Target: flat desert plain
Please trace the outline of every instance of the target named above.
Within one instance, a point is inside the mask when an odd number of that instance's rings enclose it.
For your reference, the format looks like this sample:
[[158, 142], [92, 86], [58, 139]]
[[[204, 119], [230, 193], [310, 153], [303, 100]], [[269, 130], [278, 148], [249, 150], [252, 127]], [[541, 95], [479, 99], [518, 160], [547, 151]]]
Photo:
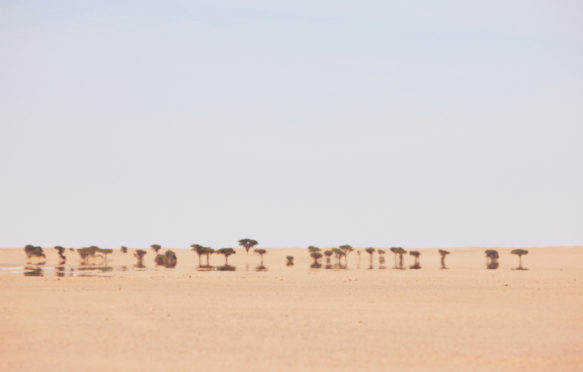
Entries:
[[[500, 248], [500, 269], [485, 270], [484, 248], [456, 248], [447, 258], [448, 270], [440, 270], [438, 249], [421, 249], [421, 270], [392, 270], [393, 256], [387, 253], [387, 270], [378, 270], [376, 254], [373, 270], [368, 270], [368, 254], [362, 253], [360, 269], [356, 252], [349, 254], [347, 270], [311, 269], [307, 249], [267, 249], [264, 262], [269, 271], [255, 272], [259, 257], [239, 249], [228, 261], [238, 269], [232, 272], [196, 271], [197, 257], [192, 251], [176, 249], [178, 264], [175, 269], [155, 268], [151, 249], [145, 257], [146, 271], [133, 270], [133, 250], [124, 255], [117, 249], [107, 260], [114, 270], [96, 274], [78, 270], [79, 258], [75, 252], [66, 251], [68, 268], [62, 273], [54, 268], [58, 261], [55, 250], [44, 248], [48, 258], [38, 276], [25, 276], [22, 269], [26, 261], [23, 249], [0, 249], [0, 371], [83, 371], [326, 370], [479, 370], [570, 371], [583, 370], [583, 247], [530, 248], [522, 263], [529, 271], [510, 270], [519, 262], [508, 248]], [[285, 267], [286, 255], [295, 255], [295, 267]], [[223, 256], [211, 256], [211, 265], [224, 263]], [[406, 265], [413, 261], [408, 255]]]

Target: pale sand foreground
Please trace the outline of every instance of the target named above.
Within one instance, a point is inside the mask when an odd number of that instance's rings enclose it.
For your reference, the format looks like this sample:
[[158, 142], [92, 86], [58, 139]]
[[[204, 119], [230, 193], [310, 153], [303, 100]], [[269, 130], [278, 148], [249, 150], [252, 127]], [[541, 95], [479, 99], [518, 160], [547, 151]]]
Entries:
[[[55, 270], [44, 270], [44, 277], [25, 277], [6, 267], [23, 266], [25, 261], [23, 250], [0, 249], [0, 320], [0, 370], [102, 371], [113, 370], [153, 371], [252, 370], [507, 370], [569, 371], [583, 370], [583, 247], [531, 248], [523, 263], [530, 271], [512, 271], [518, 260], [506, 249], [501, 249], [501, 268], [495, 271], [485, 271], [483, 249], [453, 249], [447, 261], [452, 270], [440, 270], [437, 249], [422, 250], [422, 270], [379, 270], [375, 270], [356, 269], [357, 255], [353, 252], [349, 257], [349, 270], [309, 270], [309, 258], [305, 249], [271, 249], [265, 257], [268, 272], [253, 272], [259, 258], [239, 251], [229, 261], [238, 267], [237, 272], [201, 272], [193, 270], [197, 257], [190, 251], [175, 250], [180, 259], [176, 270], [112, 271], [113, 277], [57, 277]], [[111, 266], [133, 265], [132, 254], [123, 255], [118, 250], [110, 259]], [[297, 263], [292, 269], [284, 266], [285, 255], [294, 255]], [[56, 264], [56, 252], [46, 248], [49, 266]], [[68, 252], [68, 265], [77, 266], [79, 261], [75, 253]], [[152, 269], [153, 254], [150, 250], [144, 261]], [[362, 268], [368, 266], [368, 254], [362, 253]], [[222, 257], [212, 257], [211, 264], [223, 263]], [[393, 258], [389, 253], [386, 266], [392, 266]]]

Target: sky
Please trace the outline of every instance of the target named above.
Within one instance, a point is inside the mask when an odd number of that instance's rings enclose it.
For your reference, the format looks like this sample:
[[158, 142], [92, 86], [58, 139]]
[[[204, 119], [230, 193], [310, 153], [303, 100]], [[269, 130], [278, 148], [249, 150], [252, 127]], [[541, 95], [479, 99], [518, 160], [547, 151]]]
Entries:
[[185, 248], [194, 243], [216, 247], [236, 246], [240, 238], [254, 238], [264, 247], [332, 246], [336, 245], [425, 247], [583, 245], [583, 4], [579, 1], [316, 1], [52, 1], [0, 1], [0, 247], [20, 247], [27, 244], [74, 247], [90, 245], [144, 247], [157, 242], [165, 247]]

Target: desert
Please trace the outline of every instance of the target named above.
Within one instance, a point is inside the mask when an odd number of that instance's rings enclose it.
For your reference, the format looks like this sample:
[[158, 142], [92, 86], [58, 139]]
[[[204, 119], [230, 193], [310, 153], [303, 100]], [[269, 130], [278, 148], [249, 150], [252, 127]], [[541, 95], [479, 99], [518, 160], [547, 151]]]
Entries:
[[[174, 268], [155, 265], [153, 250], [147, 249], [142, 270], [135, 267], [134, 248], [125, 254], [116, 248], [108, 257], [109, 270], [79, 270], [80, 260], [76, 252], [66, 250], [67, 262], [63, 271], [58, 271], [59, 257], [53, 249], [46, 249], [46, 262], [33, 270], [27, 269], [24, 249], [0, 249], [0, 288], [1, 302], [0, 371], [74, 370], [101, 371], [218, 370], [482, 370], [575, 371], [583, 367], [583, 247], [530, 247], [522, 262], [528, 270], [513, 270], [519, 262], [509, 248], [496, 248], [501, 256], [498, 270], [486, 270], [485, 247], [448, 248], [447, 270], [441, 270], [438, 250], [433, 248], [419, 249], [421, 270], [393, 270], [393, 256], [388, 251], [386, 269], [379, 269], [378, 255], [373, 255], [373, 269], [368, 269], [369, 257], [360, 247], [348, 255], [346, 269], [309, 268], [313, 261], [306, 248], [265, 248], [264, 269], [257, 271], [261, 256], [240, 248], [228, 258], [235, 271], [199, 270], [197, 254], [189, 249], [173, 249], [178, 261]], [[222, 265], [224, 258], [211, 255], [211, 265]], [[294, 256], [294, 266], [286, 266], [286, 256]], [[406, 256], [406, 265], [413, 264], [413, 257]]]

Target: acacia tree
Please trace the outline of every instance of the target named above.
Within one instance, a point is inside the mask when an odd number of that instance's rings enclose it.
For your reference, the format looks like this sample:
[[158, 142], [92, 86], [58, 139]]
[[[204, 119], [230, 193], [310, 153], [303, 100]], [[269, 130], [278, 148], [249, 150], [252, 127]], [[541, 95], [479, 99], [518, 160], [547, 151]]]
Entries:
[[201, 245], [197, 244], [192, 244], [190, 246], [194, 252], [198, 255], [198, 266], [201, 267], [201, 258], [204, 253], [205, 255], [205, 247]]
[[213, 248], [208, 247], [204, 247], [204, 249], [203, 251], [206, 257], [206, 267], [208, 268], [212, 267], [210, 265], [210, 255], [216, 252], [215, 251]]
[[373, 269], [373, 255], [375, 251], [375, 249], [371, 247], [369, 247], [364, 250], [369, 254], [369, 269]]
[[419, 269], [421, 268], [419, 260], [420, 254], [420, 252], [418, 251], [413, 251], [413, 250], [409, 252], [410, 255], [415, 257], [415, 259], [414, 264], [410, 266], [410, 269]]
[[246, 251], [247, 255], [248, 255], [250, 248], [251, 248], [257, 245], [259, 243], [255, 240], [247, 238], [246, 238], [245, 239], [241, 239], [238, 241], [240, 246], [244, 247]]
[[39, 246], [27, 245], [24, 248], [26, 256], [27, 256], [27, 262], [31, 262], [32, 258], [36, 258], [39, 260], [38, 264], [43, 264], [45, 261], [46, 257], [43, 251], [42, 247]]
[[345, 252], [342, 249], [338, 248], [333, 248], [332, 250], [337, 260], [337, 262], [335, 266], [336, 267], [338, 268], [345, 268], [345, 266], [343, 267], [342, 264], [342, 257], [345, 256]]
[[260, 263], [260, 267], [264, 267], [263, 255], [267, 252], [266, 251], [265, 249], [255, 249], [254, 252], [260, 255], [260, 259], [261, 259]]
[[113, 253], [113, 250], [111, 249], [98, 249], [97, 252], [99, 252], [102, 256], [104, 260], [104, 265], [107, 265], [107, 255]]
[[[393, 254], [394, 252], [395, 258], [395, 264], [394, 269], [404, 269], [403, 262], [403, 255], [407, 253], [407, 251], [401, 247], [391, 247], [390, 249]], [[397, 265], [397, 255], [399, 258], [399, 265]]]
[[498, 251], [491, 249], [489, 249], [485, 251], [486, 259], [487, 259], [486, 264], [487, 269], [493, 269], [491, 270], [497, 269], [499, 265], [498, 260], [499, 256]]
[[225, 263], [223, 267], [224, 268], [229, 268], [232, 266], [229, 266], [228, 261], [228, 257], [231, 255], [236, 253], [234, 249], [232, 248], [221, 248], [215, 251], [217, 252], [215, 253], [224, 255], [225, 259]]
[[332, 267], [331, 262], [331, 256], [335, 253], [330, 249], [324, 251], [324, 255], [326, 260], [326, 264], [325, 268], [328, 269]]
[[287, 259], [286, 266], [294, 266], [294, 256], [286, 256], [286, 261]]
[[352, 252], [354, 250], [352, 246], [347, 244], [339, 246], [339, 249], [341, 249], [343, 253], [345, 260], [345, 265], [347, 268], [347, 260], [348, 254]]
[[438, 251], [441, 256], [441, 269], [448, 269], [447, 265], [446, 267], [445, 260], [446, 256], [450, 254], [450, 252], [446, 250], [440, 249]]
[[511, 251], [511, 254], [514, 254], [518, 256], [519, 260], [519, 266], [514, 270], [528, 270], [522, 266], [522, 261], [521, 257], [528, 254], [528, 250], [520, 249], [515, 249]]
[[139, 249], [134, 252], [134, 258], [135, 256], [137, 260], [137, 264], [135, 266], [138, 268], [142, 268], [146, 267], [143, 265], [143, 258], [146, 254], [147, 253], [145, 250]]
[[123, 254], [129, 253], [128, 252], [128, 248], [125, 246], [121, 246], [120, 249]]
[[55, 246], [54, 249], [57, 250], [59, 256], [61, 260], [59, 264], [60, 265], [61, 265], [65, 264], [66, 260], [66, 256], [64, 255], [65, 249], [64, 247], [60, 246]]
[[159, 250], [160, 252], [161, 246], [162, 245], [156, 244], [152, 244], [151, 247], [152, 251], [153, 249], [155, 253], [158, 254]]
[[385, 262], [385, 256], [384, 256], [386, 252], [382, 249], [378, 249], [377, 252], [379, 256], [379, 268], [381, 269], [385, 269], [386, 267], [384, 266]]
[[175, 253], [171, 250], [167, 250], [164, 254], [165, 255], [159, 254], [157, 254], [155, 258], [155, 263], [158, 265], [163, 266], [167, 268], [173, 268], [176, 266], [177, 262], [177, 258]]

